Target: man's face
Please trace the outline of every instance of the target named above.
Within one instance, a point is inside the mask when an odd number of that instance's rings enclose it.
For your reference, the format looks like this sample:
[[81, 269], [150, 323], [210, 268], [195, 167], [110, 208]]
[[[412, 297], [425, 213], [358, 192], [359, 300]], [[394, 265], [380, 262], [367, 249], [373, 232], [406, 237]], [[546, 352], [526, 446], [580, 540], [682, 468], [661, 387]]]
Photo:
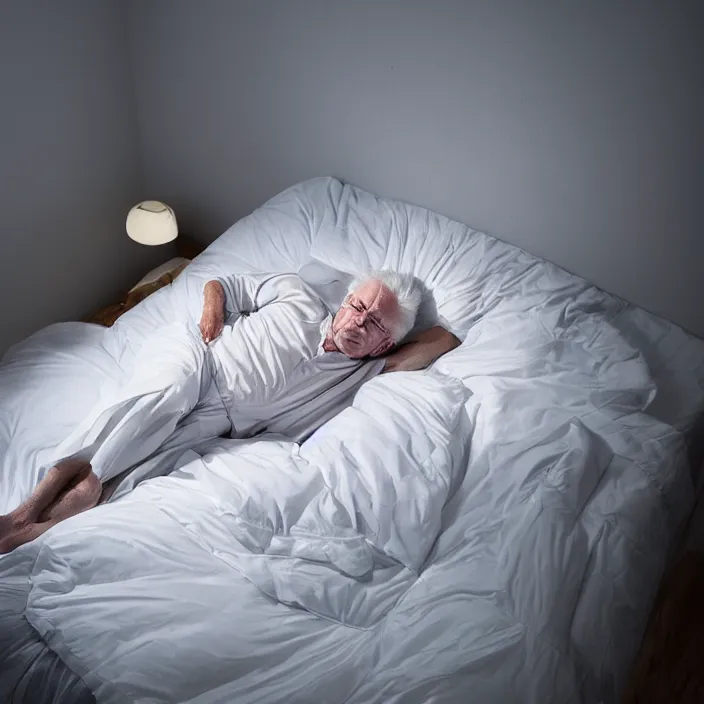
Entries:
[[382, 355], [394, 346], [393, 335], [394, 328], [399, 322], [401, 311], [395, 295], [380, 281], [371, 278], [348, 295], [334, 318], [330, 332], [326, 341], [326, 349], [336, 349], [353, 359]]

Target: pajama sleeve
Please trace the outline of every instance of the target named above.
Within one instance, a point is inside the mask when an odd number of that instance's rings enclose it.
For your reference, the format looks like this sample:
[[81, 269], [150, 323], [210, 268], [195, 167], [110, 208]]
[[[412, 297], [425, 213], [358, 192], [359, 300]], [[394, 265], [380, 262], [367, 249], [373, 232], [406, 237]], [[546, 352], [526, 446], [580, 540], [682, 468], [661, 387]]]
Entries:
[[257, 285], [252, 296], [248, 300], [251, 304], [249, 313], [237, 317], [210, 346], [214, 364], [216, 385], [225, 404], [231, 409], [246, 404], [262, 405], [274, 400], [287, 389], [294, 369], [304, 360], [315, 356], [321, 341], [321, 325], [328, 315], [323, 303], [298, 276], [291, 274], [271, 276]]
[[232, 275], [215, 279], [222, 285], [225, 293], [225, 309], [227, 315], [246, 314], [253, 312], [256, 306], [255, 301], [257, 290], [269, 276]]

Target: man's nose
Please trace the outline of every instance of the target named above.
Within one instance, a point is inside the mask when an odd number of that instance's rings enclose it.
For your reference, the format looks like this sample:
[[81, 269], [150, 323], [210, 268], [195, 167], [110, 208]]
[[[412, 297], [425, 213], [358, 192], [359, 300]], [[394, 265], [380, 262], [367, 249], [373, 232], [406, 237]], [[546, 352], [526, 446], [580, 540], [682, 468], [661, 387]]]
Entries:
[[355, 322], [359, 328], [365, 325], [368, 313], [365, 311], [361, 311], [356, 314], [355, 318]]

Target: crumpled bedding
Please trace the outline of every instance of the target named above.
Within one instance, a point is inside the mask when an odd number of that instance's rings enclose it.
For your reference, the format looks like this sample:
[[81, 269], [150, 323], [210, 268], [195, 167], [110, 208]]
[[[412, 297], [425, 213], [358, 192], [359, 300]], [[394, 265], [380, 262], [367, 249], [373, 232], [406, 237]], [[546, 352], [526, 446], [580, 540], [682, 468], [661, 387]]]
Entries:
[[[43, 603], [44, 581], [54, 584], [49, 592], [75, 592], [78, 587], [82, 598], [92, 601], [94, 585], [115, 570], [107, 565], [136, 536], [128, 519], [112, 521], [113, 516], [138, 515], [144, 519], [157, 511], [174, 522], [173, 530], [187, 543], [194, 543], [242, 575], [272, 599], [301, 607], [330, 619], [361, 628], [370, 627], [389, 609], [418, 574], [439, 532], [442, 508], [452, 488], [461, 480], [466, 465], [470, 428], [464, 405], [470, 393], [460, 382], [440, 374], [422, 375], [400, 374], [371, 380], [358, 395], [353, 404], [301, 446], [283, 439], [220, 440], [201, 458], [190, 452], [182, 459], [194, 458], [168, 477], [146, 482], [121, 501], [87, 513], [68, 527], [60, 554], [44, 554], [45, 571], [32, 588], [32, 603]], [[66, 593], [61, 606], [52, 605], [51, 624], [73, 619], [72, 594]], [[55, 560], [70, 554], [72, 564], [83, 565], [67, 581], [53, 573]], [[100, 530], [99, 544], [83, 545], [86, 531]], [[129, 580], [129, 564], [120, 564], [121, 579]], [[30, 622], [37, 625], [44, 620], [32, 607]], [[107, 654], [93, 648], [94, 655], [104, 666]], [[112, 627], [112, 618], [101, 619], [108, 633]], [[80, 552], [87, 557], [75, 564], [72, 558]], [[372, 610], [361, 607], [361, 602], [371, 603]], [[158, 563], [158, 554], [151, 561], [153, 568]]]
[[[438, 313], [465, 341], [426, 372], [383, 376], [366, 384], [351, 407], [299, 446], [280, 439], [224, 440], [179, 458], [176, 473], [146, 482], [119, 500], [66, 521], [35, 542], [0, 560], [0, 622], [25, 599], [24, 618], [49, 646], [104, 702], [465, 702], [468, 693], [481, 702], [616, 702], [622, 691], [670, 545], [693, 500], [686, 436], [704, 405], [701, 341], [527, 254], [421, 209], [380, 199], [331, 179], [319, 179], [291, 188], [225, 234], [169, 288], [156, 294], [87, 346], [97, 358], [123, 369], [155, 323], [194, 316], [201, 283], [223, 269], [272, 272], [275, 258], [281, 270], [312, 272], [321, 291], [338, 275], [385, 263], [421, 276]], [[16, 388], [12, 405], [27, 442], [40, 437]], [[658, 405], [658, 398], [671, 377], [690, 394]], [[47, 370], [27, 363], [32, 388]], [[32, 420], [52, 423], [41, 405]], [[19, 452], [10, 433], [5, 456]], [[22, 358], [22, 348], [11, 353], [10, 368]], [[333, 258], [344, 236], [345, 258]]]

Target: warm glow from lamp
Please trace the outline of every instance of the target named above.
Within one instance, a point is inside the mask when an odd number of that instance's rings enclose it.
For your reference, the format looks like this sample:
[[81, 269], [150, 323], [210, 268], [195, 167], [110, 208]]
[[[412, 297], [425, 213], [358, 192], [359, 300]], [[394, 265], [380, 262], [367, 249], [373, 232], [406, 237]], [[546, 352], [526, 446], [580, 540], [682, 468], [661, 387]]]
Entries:
[[175, 239], [178, 234], [178, 228], [174, 211], [167, 204], [157, 201], [145, 201], [136, 205], [129, 211], [126, 222], [126, 230], [130, 238], [142, 244], [149, 245], [158, 245], [167, 243]]

